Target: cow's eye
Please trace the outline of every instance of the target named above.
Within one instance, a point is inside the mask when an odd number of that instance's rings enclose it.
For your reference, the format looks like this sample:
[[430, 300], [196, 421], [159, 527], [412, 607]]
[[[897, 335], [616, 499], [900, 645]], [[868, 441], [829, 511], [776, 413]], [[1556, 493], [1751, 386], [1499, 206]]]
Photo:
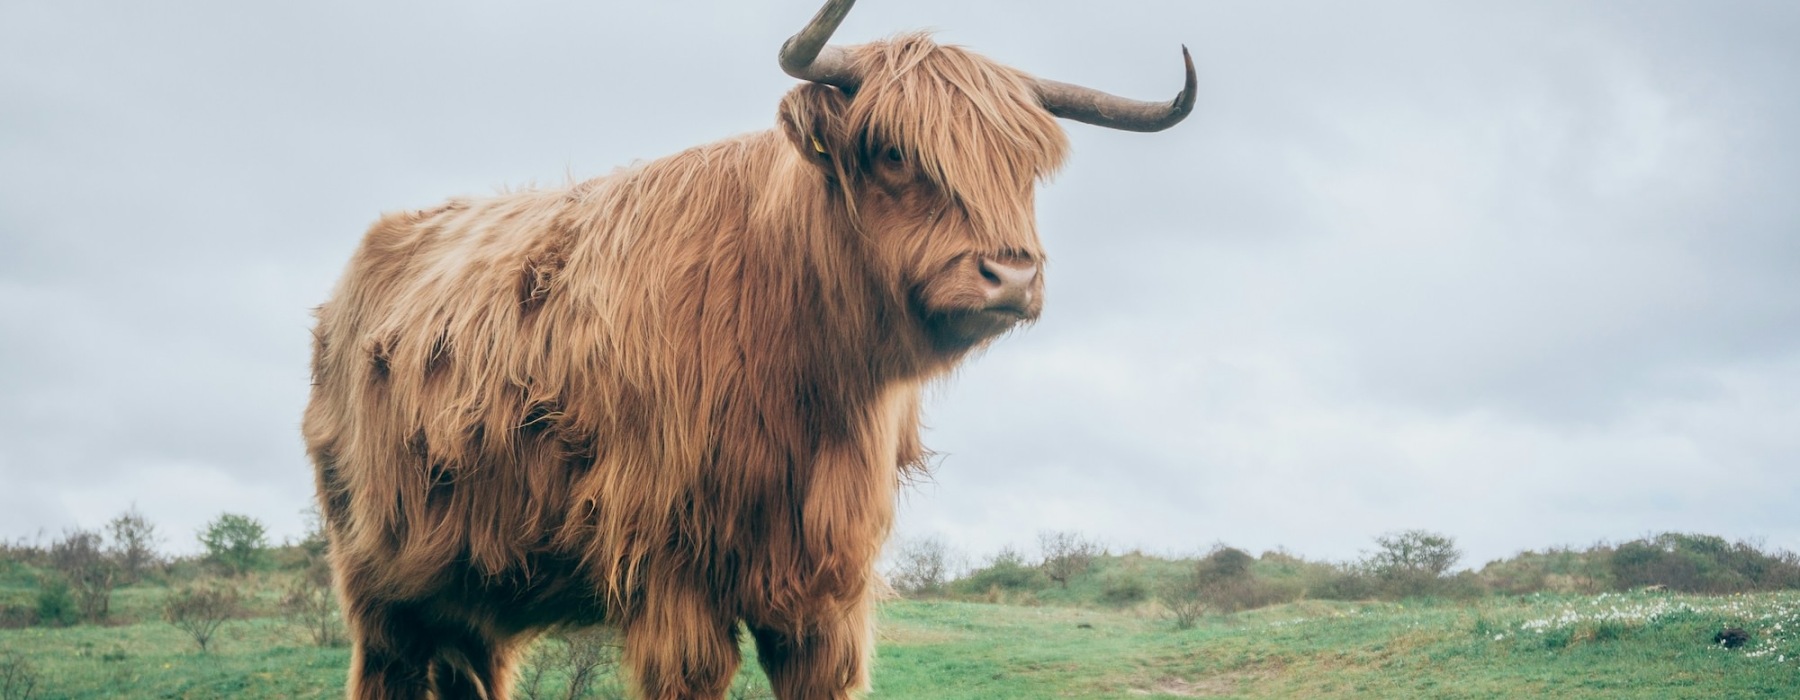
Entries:
[[904, 161], [904, 155], [900, 148], [896, 147], [890, 147], [885, 150], [884, 156], [889, 163], [896, 164], [900, 163]]

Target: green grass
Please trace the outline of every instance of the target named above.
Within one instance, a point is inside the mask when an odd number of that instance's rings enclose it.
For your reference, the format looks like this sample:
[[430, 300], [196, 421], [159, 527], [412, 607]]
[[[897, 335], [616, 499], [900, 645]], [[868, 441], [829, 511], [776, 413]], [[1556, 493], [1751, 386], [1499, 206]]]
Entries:
[[[1502, 697], [1643, 698], [1800, 698], [1800, 592], [1719, 597], [1649, 594], [1488, 598], [1475, 603], [1347, 603], [1307, 601], [1202, 621], [1194, 630], [1177, 631], [1147, 604], [1128, 609], [996, 605], [964, 602], [898, 601], [883, 605], [874, 698], [1131, 698], [1160, 697], [1489, 698]], [[153, 616], [163, 589], [148, 587], [122, 590], [114, 607], [129, 625], [0, 631], [0, 647], [21, 653], [41, 675], [39, 698], [340, 698], [348, 650], [307, 647], [302, 633], [268, 617], [232, 622], [219, 634], [213, 653], [201, 655], [187, 636]], [[1710, 642], [1724, 626], [1741, 626], [1752, 634], [1745, 647], [1729, 651]], [[753, 661], [746, 660], [745, 680], [754, 678]]]
[[[1177, 632], [1165, 621], [1129, 613], [946, 603], [904, 603], [884, 610], [882, 660], [877, 677], [877, 696], [963, 698], [1124, 697], [1459, 697], [1706, 698], [1800, 697], [1800, 645], [1793, 631], [1800, 623], [1800, 596], [1790, 593], [1716, 598], [1677, 596], [1612, 596], [1602, 599], [1547, 597], [1463, 605], [1303, 602], [1205, 621], [1193, 630]], [[1727, 624], [1745, 626], [1757, 641], [1735, 652], [1711, 645], [1712, 635]], [[1662, 611], [1650, 618], [1610, 614], [1613, 609]]]

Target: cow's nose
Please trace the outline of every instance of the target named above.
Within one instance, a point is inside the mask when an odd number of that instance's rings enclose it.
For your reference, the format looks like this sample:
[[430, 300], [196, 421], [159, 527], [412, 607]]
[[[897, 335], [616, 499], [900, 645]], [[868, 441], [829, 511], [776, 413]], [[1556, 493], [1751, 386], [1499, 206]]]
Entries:
[[983, 257], [980, 262], [980, 268], [988, 303], [986, 310], [1015, 313], [1022, 315], [1028, 314], [1033, 300], [1036, 279], [1039, 271], [1038, 265], [1030, 261], [1009, 261]]

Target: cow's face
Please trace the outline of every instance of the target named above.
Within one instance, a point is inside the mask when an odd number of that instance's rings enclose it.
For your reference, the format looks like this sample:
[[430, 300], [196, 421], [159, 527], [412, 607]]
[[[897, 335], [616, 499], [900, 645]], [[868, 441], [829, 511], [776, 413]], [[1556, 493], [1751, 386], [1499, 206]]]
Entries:
[[781, 126], [803, 159], [820, 169], [830, 195], [843, 199], [843, 208], [874, 263], [874, 270], [909, 307], [908, 315], [938, 351], [953, 353], [963, 351], [1037, 316], [1042, 306], [1042, 254], [1032, 213], [1034, 184], [1058, 168], [1068, 145], [1052, 115], [1115, 129], [1158, 132], [1184, 120], [1195, 104], [1196, 74], [1184, 47], [1184, 89], [1168, 102], [1139, 102], [1070, 83], [1038, 79], [953, 46], [939, 46], [922, 33], [845, 48], [827, 43], [855, 0], [827, 0], [810, 22], [784, 43], [777, 59], [785, 73], [810, 83], [791, 91], [781, 106]]
[[1045, 257], [1035, 227], [1034, 192], [1037, 182], [1057, 168], [1068, 145], [1056, 120], [1038, 104], [1027, 76], [953, 47], [941, 47], [918, 35], [879, 44], [860, 54], [864, 75], [883, 75], [883, 80], [866, 80], [854, 94], [827, 85], [807, 84], [795, 88], [783, 102], [781, 122], [795, 149], [823, 172], [834, 197], [841, 197], [883, 282], [908, 305], [910, 318], [939, 352], [961, 352], [1039, 316], [1043, 306]]

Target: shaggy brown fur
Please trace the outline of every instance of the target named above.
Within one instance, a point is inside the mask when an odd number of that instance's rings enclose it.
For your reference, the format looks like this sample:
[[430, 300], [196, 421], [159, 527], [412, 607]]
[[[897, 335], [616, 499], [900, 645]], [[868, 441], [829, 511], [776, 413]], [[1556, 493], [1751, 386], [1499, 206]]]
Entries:
[[312, 394], [303, 427], [329, 529], [339, 590], [355, 643], [349, 695], [358, 698], [504, 698], [518, 651], [545, 626], [605, 623], [623, 630], [629, 667], [646, 698], [721, 698], [738, 664], [739, 623], [748, 628], [778, 698], [838, 698], [868, 686], [876, 560], [892, 521], [896, 490], [924, 455], [919, 438], [920, 386], [1039, 307], [1008, 316], [983, 312], [981, 258], [1042, 263], [1033, 214], [1033, 187], [1062, 161], [1066, 140], [1021, 73], [921, 34], [853, 48], [864, 83], [853, 97], [827, 85], [800, 84], [779, 105], [779, 128], [714, 143], [568, 187], [452, 201], [432, 210], [386, 215], [371, 228], [331, 299], [318, 309]]

